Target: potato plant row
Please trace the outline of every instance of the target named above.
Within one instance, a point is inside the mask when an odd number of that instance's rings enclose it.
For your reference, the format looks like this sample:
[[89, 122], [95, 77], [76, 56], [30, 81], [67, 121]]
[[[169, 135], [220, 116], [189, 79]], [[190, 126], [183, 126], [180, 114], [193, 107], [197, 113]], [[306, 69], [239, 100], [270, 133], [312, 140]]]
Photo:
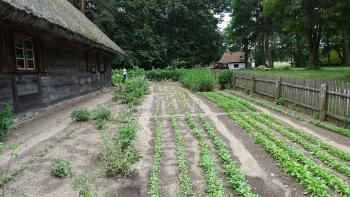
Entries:
[[213, 102], [220, 108], [226, 111], [227, 112], [236, 110], [243, 111], [255, 111], [256, 109], [248, 103], [240, 101], [241, 100], [232, 97], [228, 98], [222, 94], [218, 93], [210, 92], [204, 92], [199, 94], [203, 95], [202, 96]]
[[205, 180], [206, 186], [207, 195], [210, 197], [223, 197], [225, 196], [222, 183], [219, 179], [215, 168], [215, 164], [211, 155], [209, 146], [206, 144], [205, 139], [202, 133], [198, 129], [196, 124], [193, 119], [189, 113], [186, 113], [185, 118], [185, 120], [193, 135], [199, 142], [200, 146], [200, 158], [199, 162], [200, 166], [202, 169]]
[[236, 165], [224, 140], [215, 133], [215, 131], [209, 122], [206, 117], [201, 117], [201, 122], [206, 133], [213, 144], [217, 154], [221, 162], [222, 167], [224, 170], [228, 180], [228, 182], [230, 186], [235, 192], [238, 196], [245, 197], [257, 197], [258, 195], [253, 193], [249, 184], [246, 179], [244, 174], [241, 173], [239, 169]]
[[187, 165], [186, 158], [184, 150], [184, 141], [178, 125], [177, 119], [173, 116], [170, 117], [171, 124], [175, 137], [176, 150], [178, 167], [179, 175], [178, 179], [179, 181], [181, 193], [180, 195], [183, 197], [191, 197], [193, 196], [192, 183], [189, 171]]
[[285, 151], [292, 159], [305, 167], [313, 176], [321, 181], [326, 184], [336, 192], [344, 196], [350, 196], [350, 189], [348, 185], [343, 180], [332, 174], [327, 170], [313, 161], [306, 157], [302, 152], [297, 149], [292, 147], [278, 137], [271, 131], [259, 124], [251, 118], [245, 114], [242, 113], [232, 112], [237, 116], [244, 120], [248, 124], [254, 128], [256, 132], [258, 132], [263, 135], [272, 142], [280, 149]]
[[303, 138], [290, 132], [286, 129], [285, 129], [281, 126], [274, 124], [269, 120], [264, 118], [259, 114], [250, 114], [250, 118], [251, 117], [260, 122], [264, 124], [281, 134], [287, 138], [291, 141], [300, 145], [306, 150], [323, 162], [328, 166], [338, 171], [346, 176], [350, 177], [350, 167], [349, 167], [345, 164], [336, 160], [329, 154], [325, 151], [322, 150], [319, 146], [310, 144]]

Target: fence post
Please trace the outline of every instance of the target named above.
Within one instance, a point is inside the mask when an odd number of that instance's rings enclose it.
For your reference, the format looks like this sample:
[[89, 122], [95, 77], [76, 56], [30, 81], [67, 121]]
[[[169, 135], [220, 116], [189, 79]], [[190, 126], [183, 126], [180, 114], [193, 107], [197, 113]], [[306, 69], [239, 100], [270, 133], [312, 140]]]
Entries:
[[321, 121], [325, 121], [326, 119], [327, 103], [327, 83], [323, 83], [320, 88], [319, 101], [320, 106], [319, 111], [319, 118]]
[[282, 82], [281, 84], [282, 79], [279, 77], [276, 82], [275, 97], [276, 100], [278, 100], [282, 95], [281, 96], [282, 92]]
[[251, 78], [252, 82], [250, 83], [252, 83], [251, 92], [254, 93], [255, 93], [256, 83], [255, 76], [252, 76], [252, 80]]
[[234, 73], [232, 76], [232, 84], [233, 90], [235, 90], [236, 82], [236, 77]]

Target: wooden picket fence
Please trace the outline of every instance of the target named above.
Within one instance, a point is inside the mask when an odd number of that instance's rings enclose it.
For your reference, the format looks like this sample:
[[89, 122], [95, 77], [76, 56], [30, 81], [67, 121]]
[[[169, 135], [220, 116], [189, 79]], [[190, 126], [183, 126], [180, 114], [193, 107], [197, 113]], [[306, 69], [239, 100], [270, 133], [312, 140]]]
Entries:
[[325, 120], [329, 119], [339, 121], [344, 123], [348, 121], [350, 117], [350, 84], [345, 82], [339, 81], [312, 80], [303, 78], [289, 77], [263, 76], [238, 72], [234, 72], [232, 79], [234, 88], [238, 88], [242, 89], [276, 99], [281, 99], [288, 102], [311, 111], [318, 112], [319, 120]]

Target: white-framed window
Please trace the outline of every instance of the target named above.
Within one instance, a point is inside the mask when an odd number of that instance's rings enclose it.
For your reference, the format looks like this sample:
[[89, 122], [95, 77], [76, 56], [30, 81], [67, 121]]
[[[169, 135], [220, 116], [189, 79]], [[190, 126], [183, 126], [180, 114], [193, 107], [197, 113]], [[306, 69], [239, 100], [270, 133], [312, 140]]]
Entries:
[[239, 68], [239, 64], [234, 64], [234, 68]]
[[33, 41], [31, 38], [16, 35], [15, 38], [15, 50], [16, 66], [17, 70], [22, 71], [31, 71], [36, 70], [36, 66], [34, 50]]

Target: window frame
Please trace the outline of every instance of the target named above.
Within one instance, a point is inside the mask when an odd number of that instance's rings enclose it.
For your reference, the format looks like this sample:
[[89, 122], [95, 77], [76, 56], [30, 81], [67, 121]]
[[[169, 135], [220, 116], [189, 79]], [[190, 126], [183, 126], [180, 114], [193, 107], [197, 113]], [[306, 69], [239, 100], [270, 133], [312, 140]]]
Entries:
[[[34, 43], [35, 43], [33, 38], [31, 37], [18, 34], [15, 34], [13, 43], [14, 41], [15, 58], [15, 62], [16, 70], [19, 72], [33, 72], [37, 71], [38, 66], [37, 68], [36, 54]], [[23, 61], [24, 65], [24, 69], [19, 67], [17, 62], [18, 60]], [[22, 50], [23, 58], [17, 57], [17, 50]], [[19, 40], [22, 42], [22, 47], [18, 47], [16, 44], [18, 39]], [[29, 51], [31, 51], [32, 55], [32, 58], [28, 58], [27, 53]], [[32, 61], [33, 63], [33, 68], [29, 68], [29, 61]], [[29, 42], [31, 43], [31, 47], [29, 48], [28, 49], [27, 42]]]

